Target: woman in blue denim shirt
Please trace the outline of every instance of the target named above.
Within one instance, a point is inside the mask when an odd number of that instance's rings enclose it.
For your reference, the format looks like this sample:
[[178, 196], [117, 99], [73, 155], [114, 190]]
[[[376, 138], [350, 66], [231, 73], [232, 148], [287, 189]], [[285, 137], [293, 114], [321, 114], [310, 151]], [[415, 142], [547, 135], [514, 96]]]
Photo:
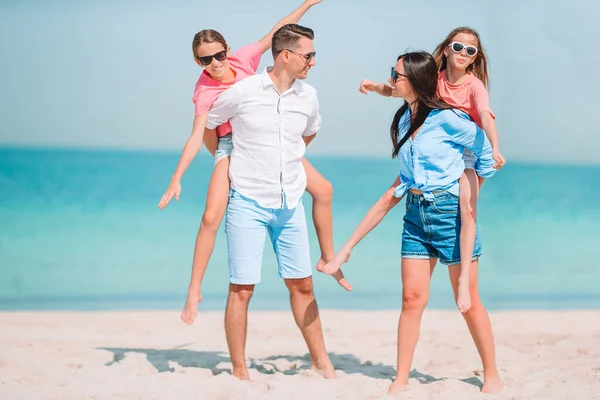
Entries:
[[[391, 128], [393, 156], [400, 159], [400, 174], [393, 185], [370, 210], [343, 248], [325, 268], [325, 273], [334, 273], [348, 258], [352, 250], [406, 194], [406, 211], [402, 236], [402, 307], [398, 329], [398, 342], [397, 375], [388, 392], [394, 394], [407, 384], [412, 360], [418, 337], [422, 315], [428, 300], [430, 278], [438, 259], [443, 264], [449, 265], [449, 275], [455, 297], [457, 296], [460, 261], [459, 235], [461, 222], [459, 210], [459, 179], [464, 171], [463, 150], [469, 148], [478, 158], [475, 170], [479, 176], [489, 178], [495, 173], [492, 149], [483, 131], [462, 112], [453, 109], [437, 96], [437, 66], [432, 56], [425, 52], [413, 52], [399, 56], [390, 79], [393, 97], [403, 98], [405, 102], [395, 115]], [[483, 392], [495, 392], [503, 386], [496, 364], [492, 330], [487, 312], [481, 302], [478, 291], [478, 259], [481, 254], [481, 244], [477, 234], [471, 267], [470, 286], [473, 307], [463, 314], [483, 363], [484, 373]]]

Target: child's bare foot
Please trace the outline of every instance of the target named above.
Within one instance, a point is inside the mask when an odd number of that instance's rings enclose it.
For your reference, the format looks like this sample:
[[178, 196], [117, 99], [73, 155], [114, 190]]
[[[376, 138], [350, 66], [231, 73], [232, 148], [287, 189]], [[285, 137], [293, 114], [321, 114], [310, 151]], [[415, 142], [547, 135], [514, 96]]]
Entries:
[[317, 271], [324, 273], [330, 274], [335, 278], [339, 285], [343, 287], [345, 290], [350, 291], [352, 290], [352, 285], [345, 279], [343, 272], [339, 269], [342, 263], [348, 260], [348, 258], [338, 265], [336, 270], [330, 273], [326, 271], [326, 267], [332, 263], [336, 258], [328, 263], [323, 257], [319, 259], [316, 267]]
[[388, 394], [390, 395], [394, 395], [396, 394], [407, 386], [408, 382], [404, 381], [404, 382], [396, 380], [395, 379], [388, 389]]
[[194, 322], [197, 315], [197, 309], [198, 303], [202, 301], [202, 297], [201, 293], [197, 292], [188, 292], [188, 294], [184, 308], [181, 314], [181, 319], [184, 323], [191, 324]]
[[469, 284], [468, 280], [464, 281], [464, 280], [459, 279], [458, 287], [457, 306], [461, 313], [466, 313], [471, 307], [471, 300]]
[[341, 265], [349, 260], [350, 254], [349, 252], [340, 251], [339, 253], [335, 255], [332, 259], [328, 260], [325, 258], [323, 256], [317, 265], [317, 270], [327, 274], [332, 275], [338, 271], [341, 267]]
[[324, 378], [329, 379], [333, 379], [337, 378], [334, 367], [333, 366], [329, 360], [326, 361], [328, 362], [322, 363], [316, 362], [312, 365], [311, 369], [321, 374]]
[[484, 393], [493, 393], [497, 392], [503, 388], [504, 384], [500, 377], [496, 376], [492, 378], [484, 378], [484, 382], [481, 391]]

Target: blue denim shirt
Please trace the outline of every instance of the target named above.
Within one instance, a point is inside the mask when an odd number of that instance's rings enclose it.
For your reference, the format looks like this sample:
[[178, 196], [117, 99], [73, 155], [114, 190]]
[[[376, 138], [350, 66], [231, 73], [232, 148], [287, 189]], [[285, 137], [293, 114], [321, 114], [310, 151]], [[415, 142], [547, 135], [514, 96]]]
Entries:
[[[463, 152], [465, 148], [471, 150], [478, 159], [475, 168], [476, 172], [480, 177], [488, 178], [494, 175], [496, 171], [493, 167], [495, 163], [492, 157], [492, 149], [484, 131], [468, 118], [467, 114], [458, 110], [432, 110], [413, 140], [409, 138], [399, 151], [401, 184], [395, 189], [395, 197], [402, 197], [410, 189], [422, 190], [424, 199], [433, 200], [433, 191], [447, 191], [458, 196], [459, 190], [458, 180], [463, 174], [465, 167]], [[410, 116], [410, 108], [401, 118], [399, 122], [399, 137], [403, 137], [409, 126], [406, 122]]]

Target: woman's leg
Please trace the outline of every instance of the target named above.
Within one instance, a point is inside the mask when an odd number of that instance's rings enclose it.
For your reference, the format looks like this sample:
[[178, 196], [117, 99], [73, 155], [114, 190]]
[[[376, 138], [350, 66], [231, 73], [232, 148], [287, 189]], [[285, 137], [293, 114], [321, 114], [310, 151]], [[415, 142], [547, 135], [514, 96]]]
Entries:
[[228, 201], [229, 188], [230, 184], [228, 175], [229, 161], [229, 156], [217, 162], [210, 180], [206, 201], [206, 206], [196, 240], [195, 245], [191, 278], [186, 303], [181, 315], [182, 321], [189, 324], [193, 323], [197, 313], [197, 304], [202, 300], [201, 289], [201, 285], [207, 266], [208, 262], [213, 250], [217, 232], [226, 210]]
[[[333, 188], [330, 182], [325, 179], [305, 158], [302, 158], [307, 177], [307, 192], [312, 196], [313, 200], [312, 216], [321, 252], [321, 257], [318, 262], [316, 267], [318, 271], [322, 272], [325, 265], [334, 258], [335, 254], [333, 241], [332, 204]], [[344, 278], [342, 271], [338, 270], [333, 276], [339, 284], [350, 292], [352, 288], [348, 281]]]
[[388, 390], [388, 394], [394, 394], [407, 384], [411, 367], [413, 357], [419, 335], [422, 315], [428, 300], [429, 292], [430, 279], [436, 264], [437, 258], [427, 259], [418, 259], [402, 258], [401, 272], [402, 286], [402, 310], [400, 315], [398, 327], [397, 372], [396, 378]]
[[458, 291], [458, 295], [456, 302], [459, 309], [462, 313], [467, 312], [471, 306], [471, 301], [469, 289], [470, 266], [473, 256], [473, 252], [477, 226], [476, 223], [476, 208], [479, 190], [479, 181], [474, 169], [467, 168], [459, 181], [460, 191], [460, 210], [461, 220], [460, 243], [460, 254], [461, 264]]
[[[478, 260], [474, 260], [470, 266], [470, 282], [469, 286], [471, 301], [471, 308], [463, 315], [482, 361], [484, 372], [484, 383], [482, 389], [483, 392], [495, 392], [502, 388], [503, 384], [496, 365], [495, 352], [492, 329], [488, 314], [485, 308], [481, 302], [478, 290]], [[459, 294], [460, 280], [462, 273], [460, 265], [454, 265], [449, 267], [449, 275], [455, 298], [458, 299]]]

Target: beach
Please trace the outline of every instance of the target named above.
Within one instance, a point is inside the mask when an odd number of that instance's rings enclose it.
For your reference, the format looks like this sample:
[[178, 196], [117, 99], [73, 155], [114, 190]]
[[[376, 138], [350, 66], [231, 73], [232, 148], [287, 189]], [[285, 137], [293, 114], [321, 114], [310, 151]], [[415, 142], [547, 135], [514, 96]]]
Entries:
[[[327, 349], [338, 372], [337, 380], [326, 380], [309, 369], [308, 352], [289, 310], [289, 295], [278, 274], [272, 250], [266, 247], [261, 280], [250, 306], [247, 352], [251, 382], [241, 382], [231, 376], [222, 316], [228, 289], [226, 238], [221, 228], [203, 284], [199, 316], [193, 326], [184, 325], [179, 318], [186, 294], [195, 238], [202, 213], [212, 158], [199, 156], [186, 175], [182, 199], [159, 212], [156, 205], [178, 155], [135, 152], [0, 149], [0, 186], [8, 195], [0, 199], [0, 400], [141, 399], [381, 399], [395, 375], [397, 321], [401, 304], [400, 257], [403, 202], [356, 248], [343, 270], [354, 287], [351, 293], [343, 291], [330, 276], [314, 273], [315, 294], [320, 306]], [[574, 262], [574, 253], [600, 257], [599, 237], [600, 207], [597, 201], [581, 206], [581, 199], [600, 196], [599, 167], [510, 165], [486, 185], [479, 200], [478, 213], [484, 250], [479, 269], [479, 287], [483, 303], [490, 311], [497, 348], [497, 362], [507, 386], [497, 395], [481, 395], [481, 363], [468, 331], [453, 301], [446, 267], [439, 264], [433, 275], [430, 294], [408, 388], [397, 399], [600, 399], [600, 295], [597, 287], [600, 271], [593, 263]], [[338, 249], [397, 174], [396, 160], [316, 157], [310, 161], [334, 184], [334, 241]], [[313, 263], [319, 256], [312, 221], [308, 221]], [[562, 182], [563, 190], [557, 195], [556, 182]], [[310, 196], [305, 196], [306, 210], [310, 210]]]
[[[180, 322], [178, 311], [42, 312], [1, 312], [0, 319], [0, 399], [9, 399], [365, 399], [385, 398], [385, 392], [395, 374], [397, 311], [356, 311], [322, 310], [321, 315], [327, 348], [338, 375], [337, 379], [327, 380], [308, 368], [310, 363], [305, 345], [289, 310], [275, 311], [250, 311], [247, 347], [247, 358], [251, 380], [243, 383], [232, 376], [223, 325], [223, 313], [215, 311], [200, 312], [195, 323], [191, 327]], [[458, 312], [426, 310], [408, 387], [394, 398], [401, 399], [600, 399], [600, 311], [512, 311], [491, 313], [496, 343], [498, 364], [506, 385], [498, 394], [480, 394], [482, 374], [480, 361], [465, 324]]]

